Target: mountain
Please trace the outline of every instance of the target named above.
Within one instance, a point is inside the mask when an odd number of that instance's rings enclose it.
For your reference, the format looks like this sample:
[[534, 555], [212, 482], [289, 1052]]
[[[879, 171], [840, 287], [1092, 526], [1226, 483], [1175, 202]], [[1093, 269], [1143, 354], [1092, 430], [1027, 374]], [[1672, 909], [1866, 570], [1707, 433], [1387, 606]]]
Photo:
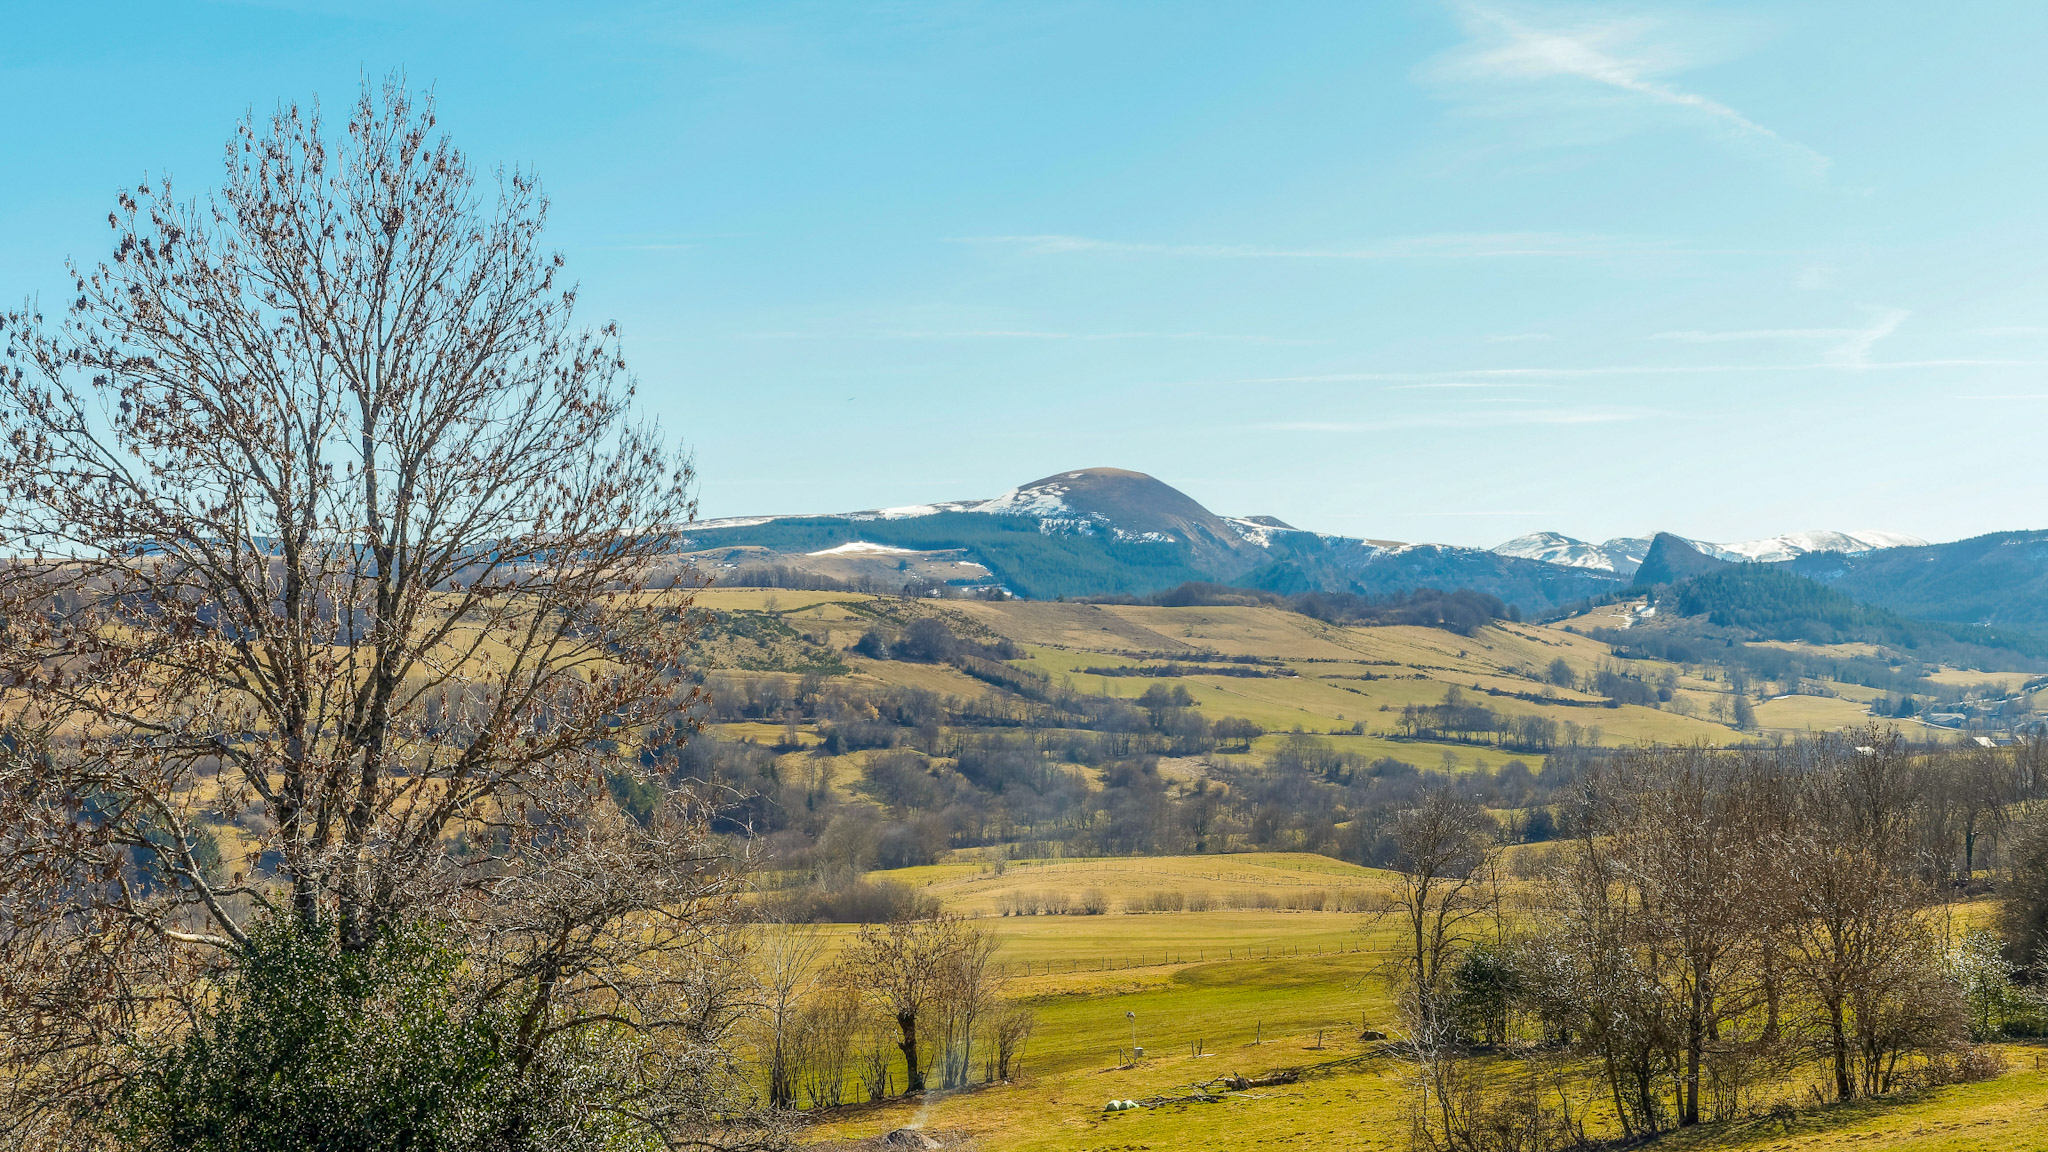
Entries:
[[2048, 632], [2048, 530], [1995, 533], [1948, 543], [1890, 548], [1853, 555], [1818, 553], [1795, 558], [1790, 567], [1859, 601], [1888, 608], [1911, 617], [1955, 623]]
[[1904, 534], [1873, 531], [1846, 532], [1814, 530], [1731, 544], [1715, 544], [1693, 541], [1703, 552], [1722, 559], [1767, 562], [1784, 562], [1812, 553], [1858, 554], [1887, 549], [1925, 545], [1926, 541]]
[[1491, 550], [1349, 537], [1303, 530], [1272, 516], [1223, 517], [1157, 478], [1120, 468], [1084, 468], [1046, 476], [996, 496], [827, 515], [745, 517], [703, 522], [688, 528], [684, 559], [717, 581], [818, 587], [1002, 589], [1027, 598], [1146, 595], [1194, 580], [1290, 594], [1314, 590], [1380, 596], [1426, 588], [1482, 591], [1533, 615], [1618, 592], [1630, 585], [1666, 585], [1714, 571], [1730, 562], [1788, 568], [1854, 600], [1921, 620], [2048, 631], [2048, 532], [2015, 532], [1932, 546], [1889, 532], [1805, 532], [1731, 544], [1707, 543], [1666, 533], [1594, 544], [1549, 532], [1525, 535]]
[[1607, 573], [1566, 567], [1495, 554], [1487, 550], [1428, 544], [1396, 545], [1305, 533], [1276, 539], [1268, 548], [1273, 562], [1241, 575], [1235, 584], [1289, 595], [1307, 591], [1338, 591], [1378, 597], [1427, 587], [1448, 590], [1466, 588], [1492, 595], [1527, 612], [1538, 612], [1619, 590], [1622, 582]]
[[[1976, 668], [2042, 668], [2048, 655], [2048, 642], [2031, 633], [1916, 619], [1854, 599], [1783, 564], [1730, 564], [1702, 556], [1708, 567], [1663, 585], [1655, 594], [1657, 614], [1640, 618], [1647, 635], [1629, 635], [1633, 645], [1654, 646], [1657, 633], [1665, 633], [1665, 655], [1674, 636], [1691, 634], [1694, 640], [1773, 640], [1811, 644], [1872, 644], [1926, 664], [1962, 664]], [[1655, 549], [1643, 568], [1668, 557]]]
[[[1846, 532], [1817, 530], [1725, 544], [1678, 537], [1703, 554], [1730, 561], [1784, 562], [1812, 553], [1858, 554], [1884, 549], [1925, 545], [1924, 541], [1903, 534], [1872, 531]], [[1652, 538], [1618, 538], [1595, 544], [1551, 531], [1530, 533], [1497, 545], [1492, 552], [1565, 566], [1610, 571], [1625, 577], [1631, 575], [1647, 554]]]
[[1520, 536], [1496, 546], [1491, 551], [1500, 555], [1535, 560], [1564, 567], [1583, 568], [1616, 573], [1625, 576], [1633, 573], [1650, 546], [1650, 538], [1617, 538], [1597, 545], [1554, 532], [1544, 531]]
[[1634, 583], [1638, 586], [1669, 584], [1731, 566], [1731, 562], [1704, 553], [1690, 541], [1669, 533], [1657, 533], [1634, 575]]
[[1146, 474], [1121, 469], [1097, 467], [1061, 473], [1046, 477], [962, 510], [988, 515], [1020, 515], [1038, 519], [1042, 524], [1082, 531], [1103, 530], [1125, 541], [1177, 542], [1187, 547], [1191, 562], [1207, 571], [1227, 572], [1248, 570], [1264, 559], [1260, 538], [1278, 530], [1295, 531], [1275, 522], [1255, 523], [1255, 533], [1239, 529], [1178, 490]]
[[1118, 468], [1087, 468], [1049, 475], [987, 500], [954, 500], [833, 515], [744, 517], [702, 522], [688, 530], [688, 559], [717, 580], [793, 579], [802, 575], [880, 588], [937, 583], [967, 589], [998, 586], [1028, 598], [1147, 594], [1190, 581], [1218, 582], [1287, 593], [1315, 590], [1381, 595], [1424, 588], [1472, 588], [1534, 613], [1615, 590], [1623, 583], [1609, 572], [1572, 569], [1477, 549], [1350, 538], [1302, 530], [1272, 516], [1222, 517], [1155, 477]]

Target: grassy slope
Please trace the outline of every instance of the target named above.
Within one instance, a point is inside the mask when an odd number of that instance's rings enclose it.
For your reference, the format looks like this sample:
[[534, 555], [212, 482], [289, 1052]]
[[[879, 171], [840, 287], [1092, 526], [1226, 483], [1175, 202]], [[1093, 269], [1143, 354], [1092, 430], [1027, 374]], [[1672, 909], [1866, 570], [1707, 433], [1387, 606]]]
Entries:
[[[1543, 756], [1468, 743], [1398, 738], [1395, 728], [1404, 705], [1439, 703], [1452, 685], [1499, 714], [1548, 717], [1610, 746], [1649, 742], [1725, 742], [1850, 727], [1868, 720], [1864, 705], [1882, 693], [1852, 685], [1832, 685], [1836, 697], [1792, 697], [1756, 705], [1761, 732], [1741, 733], [1712, 717], [1730, 715], [1725, 679], [1698, 677], [1660, 661], [1632, 660], [1618, 665], [1647, 681], [1676, 675], [1679, 699], [1664, 707], [1610, 706], [1593, 696], [1530, 678], [1560, 659], [1579, 676], [1616, 664], [1607, 645], [1569, 629], [1613, 626], [1629, 614], [1626, 606], [1604, 608], [1553, 626], [1501, 623], [1468, 637], [1421, 627], [1342, 628], [1270, 607], [1165, 608], [1032, 601], [915, 603], [836, 593], [714, 589], [699, 595], [704, 605], [726, 611], [759, 611], [773, 604], [789, 627], [834, 647], [848, 646], [880, 617], [931, 614], [949, 617], [962, 632], [1009, 637], [1028, 651], [1020, 666], [1092, 692], [1134, 698], [1156, 683], [1185, 685], [1208, 717], [1236, 716], [1258, 722], [1271, 733], [1255, 749], [1266, 754], [1292, 729], [1324, 734], [1349, 752], [1433, 766], [1448, 762], [1495, 767], [1513, 758], [1540, 769]], [[1197, 659], [1205, 653], [1256, 657], [1291, 677], [1192, 675], [1167, 680], [1087, 675], [1085, 668]], [[946, 667], [848, 658], [854, 677], [968, 698], [984, 694], [989, 687]], [[1991, 678], [1986, 673], [1945, 673], [1972, 684]], [[1362, 722], [1367, 734], [1339, 736]]]
[[[1160, 890], [1206, 894], [1220, 906], [1209, 912], [991, 918], [1014, 994], [1038, 1013], [1023, 1082], [938, 1099], [927, 1109], [901, 1102], [844, 1109], [815, 1130], [816, 1139], [873, 1136], [921, 1117], [932, 1129], [973, 1135], [987, 1152], [1063, 1149], [1405, 1148], [1400, 1066], [1355, 1039], [1361, 1023], [1385, 1029], [1394, 1015], [1375, 976], [1392, 931], [1357, 914], [1226, 908], [1234, 894], [1369, 893], [1381, 874], [1319, 857], [1253, 853], [1235, 856], [1010, 862], [999, 874], [989, 860], [970, 860], [880, 875], [929, 889], [951, 907], [988, 916], [1017, 894], [1101, 890], [1113, 910]], [[1534, 713], [1601, 729], [1603, 742], [1747, 738], [1704, 717], [1726, 683], [1684, 677], [1680, 691], [1702, 718], [1642, 707], [1606, 708], [1569, 689], [1547, 704], [1478, 694], [1473, 686], [1528, 694], [1542, 689], [1521, 673], [1561, 658], [1581, 676], [1612, 660], [1606, 645], [1558, 627], [1504, 624], [1468, 637], [1422, 628], [1339, 629], [1271, 608], [1168, 609], [1033, 602], [893, 604], [888, 611], [937, 612], [1027, 646], [1025, 666], [1091, 691], [1135, 698], [1153, 683], [1186, 685], [1208, 716], [1243, 715], [1274, 730], [1257, 747], [1269, 753], [1292, 727], [1328, 734], [1362, 720], [1374, 735], [1325, 735], [1343, 749], [1434, 766], [1447, 751], [1461, 763], [1498, 763], [1516, 755], [1499, 749], [1389, 738], [1404, 703], [1437, 703], [1452, 684], [1498, 712]], [[2048, 1149], [2048, 1112], [2036, 1104], [2048, 1082], [2025, 1054], [2021, 1070], [1991, 1083], [1942, 1089], [1920, 1098], [1823, 1110], [1784, 1125], [1750, 1122], [1667, 1139], [1673, 1148], [1845, 1150], [1859, 1145], [1944, 1152], [2000, 1147]], [[777, 608], [792, 626], [849, 645], [876, 617], [859, 597], [812, 593], [711, 592], [721, 610]], [[1200, 1079], [1355, 1057], [1336, 1073], [1218, 1103], [1104, 1115], [1104, 1099], [1177, 1094]], [[1254, 655], [1292, 670], [1294, 677], [1087, 677], [1081, 668], [1193, 657], [1203, 652]], [[1757, 705], [1764, 725], [1787, 732], [1860, 723], [1867, 691], [1840, 685], [1841, 698], [1793, 697]], [[854, 677], [962, 695], [987, 688], [944, 667], [852, 660]], [[1136, 1012], [1148, 1059], [1134, 1068], [1111, 1068], [1131, 1034], [1126, 1012]], [[1667, 666], [1634, 660], [1627, 668], [1654, 680]], [[779, 728], [749, 725], [744, 732], [764, 740]]]
[[[1351, 914], [1216, 911], [1204, 913], [1004, 918], [990, 924], [1005, 942], [1000, 957], [1013, 973], [1028, 962], [1034, 974], [1012, 978], [1010, 991], [1038, 1013], [1022, 1081], [934, 1100], [847, 1108], [826, 1119], [812, 1135], [820, 1140], [870, 1137], [917, 1120], [942, 1133], [973, 1137], [986, 1152], [1143, 1148], [1165, 1152], [1214, 1148], [1405, 1149], [1402, 1066], [1356, 1038], [1361, 1025], [1387, 1030], [1394, 1014], [1376, 972], [1393, 941], [1394, 925]], [[1940, 1089], [1914, 1097], [1816, 1110], [1789, 1121], [1745, 1121], [1667, 1137], [1658, 1148], [1745, 1150], [1877, 1148], [1940, 1152], [2003, 1148], [2048, 1150], [2048, 1075], [2034, 1069], [2033, 1050], [2014, 1046], [2012, 1073], [1991, 1082]], [[962, 910], [985, 904], [1002, 884], [1147, 888], [1164, 881], [1205, 884], [1217, 889], [1376, 881], [1375, 873], [1309, 855], [1259, 854], [1242, 856], [1014, 863], [999, 876], [976, 864], [951, 864], [885, 874], [926, 888]], [[1211, 1105], [1174, 1105], [1121, 1115], [1101, 1112], [1105, 1099], [1181, 1095], [1198, 1080], [1329, 1062], [1339, 1066], [1293, 1085], [1261, 1089]], [[1148, 1058], [1134, 1067], [1115, 1067], [1131, 1036], [1131, 1011]], [[1796, 1099], [1804, 1086], [1786, 1085], [1783, 1092]]]
[[[1562, 659], [1581, 676], [1611, 659], [1606, 644], [1556, 628], [1504, 623], [1469, 637], [1421, 627], [1340, 628], [1274, 608], [1156, 608], [1067, 604], [1004, 603], [949, 606], [1027, 646], [1031, 658], [1022, 665], [1095, 693], [1135, 697], [1156, 681], [1138, 677], [1088, 677], [1083, 668], [1144, 663], [1206, 651], [1279, 660], [1299, 675], [1289, 679], [1200, 676], [1179, 677], [1210, 716], [1234, 715], [1257, 721], [1271, 730], [1333, 731], [1362, 720], [1371, 732], [1388, 733], [1403, 705], [1439, 703], [1447, 686], [1528, 694], [1545, 688], [1519, 673]], [[1689, 680], [1699, 718], [1641, 706], [1597, 707], [1595, 697], [1568, 689], [1553, 689], [1557, 704], [1474, 696], [1496, 712], [1512, 715], [1540, 715], [1601, 730], [1605, 743], [1706, 741], [1719, 744], [1739, 737], [1735, 730], [1703, 718], [1716, 685]], [[1475, 750], [1446, 742], [1434, 745], [1378, 739], [1355, 750], [1433, 764], [1446, 749], [1470, 761]], [[1680, 669], [1653, 661], [1632, 661], [1630, 670], [1652, 677]], [[1498, 761], [1506, 754], [1488, 750], [1476, 754]]]
[[[949, 863], [874, 873], [877, 878], [892, 879], [924, 889], [953, 909], [980, 914], [996, 913], [1004, 896], [1029, 892], [1056, 892], [1073, 899], [1091, 890], [1101, 892], [1116, 908], [1155, 891], [1201, 892], [1223, 902], [1234, 895], [1269, 894], [1281, 899], [1298, 892], [1358, 892], [1383, 890], [1387, 873], [1316, 855], [1299, 853], [1246, 853], [1181, 857], [1095, 858], [1010, 862], [998, 873], [986, 862]], [[1120, 930], [1090, 928], [1081, 935], [1141, 936], [1150, 929], [1130, 925]], [[1099, 922], [1101, 917], [1045, 918]], [[1053, 935], [1074, 935], [1061, 928]]]
[[[1102, 1113], [1103, 1100], [1116, 1096], [1138, 1098], [1232, 1071], [1254, 1076], [1261, 1070], [1359, 1055], [1362, 1044], [1326, 1038], [1326, 1049], [1312, 1050], [1313, 1036], [1293, 1034], [1259, 1048], [1232, 1046], [1198, 1062], [1182, 1052], [1127, 1072], [1096, 1071], [1038, 1075], [1025, 1082], [940, 1101], [922, 1117], [933, 1130], [974, 1135], [985, 1152], [1050, 1152], [1055, 1149], [1148, 1149], [1160, 1152], [1277, 1147], [1395, 1152], [1407, 1148], [1403, 1084], [1397, 1063], [1373, 1058], [1338, 1073], [1229, 1098], [1221, 1104], [1183, 1104], [1116, 1114]], [[1825, 1107], [1786, 1121], [1761, 1119], [1709, 1125], [1639, 1146], [1678, 1152], [2041, 1152], [2048, 1149], [2048, 1074], [2032, 1069], [2032, 1050], [2020, 1049], [2016, 1058], [2025, 1068], [1990, 1081], [1938, 1089], [1906, 1097]], [[818, 1133], [824, 1137], [873, 1136], [918, 1118], [915, 1105], [895, 1104], [850, 1116]]]

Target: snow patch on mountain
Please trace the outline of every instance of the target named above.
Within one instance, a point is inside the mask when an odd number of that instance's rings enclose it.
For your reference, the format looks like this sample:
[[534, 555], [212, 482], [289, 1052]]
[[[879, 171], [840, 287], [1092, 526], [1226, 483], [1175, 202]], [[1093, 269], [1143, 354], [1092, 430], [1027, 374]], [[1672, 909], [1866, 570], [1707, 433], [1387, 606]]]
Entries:
[[[1879, 531], [1842, 532], [1827, 530], [1812, 530], [1747, 541], [1719, 543], [1679, 537], [1702, 554], [1729, 561], [1784, 562], [1816, 551], [1858, 554], [1886, 548], [1922, 546], [1927, 542], [1905, 534]], [[1548, 531], [1526, 534], [1492, 548], [1496, 554], [1537, 560], [1562, 566], [1608, 571], [1626, 576], [1637, 570], [1648, 550], [1650, 538], [1618, 538], [1596, 544]]]
[[1548, 531], [1527, 534], [1494, 547], [1491, 551], [1499, 555], [1536, 560], [1561, 566], [1626, 574], [1635, 570], [1647, 553], [1650, 541], [1646, 538], [1619, 538], [1596, 544]]
[[984, 501], [974, 500], [955, 500], [879, 509], [850, 514], [848, 518], [858, 520], [891, 520], [917, 518], [951, 512], [976, 511]]
[[1261, 548], [1270, 548], [1276, 535], [1283, 534], [1299, 534], [1305, 532], [1270, 517], [1221, 517], [1240, 538]]
[[885, 555], [906, 555], [916, 553], [916, 549], [900, 547], [864, 541], [852, 541], [834, 547], [808, 553], [811, 556]]
[[1059, 485], [1047, 484], [1034, 487], [1013, 489], [989, 500], [977, 504], [969, 510], [985, 514], [1030, 516], [1045, 519], [1058, 519], [1071, 518], [1075, 513], [1062, 498], [1068, 489]]
[[1814, 552], [1835, 552], [1855, 554], [1893, 547], [1926, 545], [1926, 541], [1902, 534], [1885, 532], [1842, 532], [1826, 530], [1813, 530], [1781, 535], [1763, 539], [1724, 544], [1693, 542], [1703, 551], [1722, 559], [1781, 562]]
[[752, 527], [769, 523], [779, 518], [775, 516], [744, 516], [702, 520], [694, 522], [687, 527], [691, 529], [704, 530]]

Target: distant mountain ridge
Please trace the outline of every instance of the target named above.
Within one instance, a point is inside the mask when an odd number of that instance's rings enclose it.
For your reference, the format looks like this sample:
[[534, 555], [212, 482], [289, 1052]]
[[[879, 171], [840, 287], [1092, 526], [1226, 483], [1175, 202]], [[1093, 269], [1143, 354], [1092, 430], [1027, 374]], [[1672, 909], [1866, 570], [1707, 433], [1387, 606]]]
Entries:
[[1085, 468], [1052, 474], [996, 496], [826, 515], [735, 517], [690, 525], [683, 558], [718, 580], [760, 579], [763, 572], [802, 575], [893, 591], [908, 584], [969, 590], [999, 588], [1027, 598], [1146, 595], [1192, 580], [1288, 594], [1319, 590], [1378, 596], [1426, 588], [1481, 591], [1529, 613], [1546, 613], [1615, 594], [1638, 584], [1670, 584], [1729, 564], [1782, 568], [1863, 602], [1915, 619], [2048, 632], [2048, 532], [2003, 533], [1945, 544], [1927, 544], [1897, 533], [1810, 531], [1723, 545], [1665, 533], [1593, 544], [1556, 533], [1536, 533], [1487, 549], [1358, 538], [1303, 530], [1269, 515], [1226, 517], [1151, 476], [1121, 468]]
[[[1787, 562], [1812, 553], [1860, 554], [1889, 548], [1926, 546], [1927, 542], [1905, 534], [1879, 531], [1844, 532], [1828, 530], [1814, 530], [1734, 543], [1717, 543], [1676, 536], [1702, 554], [1729, 561]], [[1608, 571], [1624, 577], [1632, 575], [1647, 555], [1653, 537], [1623, 537], [1596, 544], [1545, 530], [1517, 537], [1492, 548], [1495, 553], [1562, 565]]]
[[[956, 576], [944, 582], [967, 589], [997, 585], [1029, 598], [1147, 593], [1193, 579], [1289, 593], [1318, 589], [1377, 595], [1425, 587], [1479, 590], [1533, 612], [1599, 595], [1623, 584], [1610, 572], [1578, 571], [1474, 548], [1361, 539], [1300, 530], [1272, 516], [1221, 517], [1155, 477], [1121, 468], [1088, 468], [1056, 473], [987, 499], [941, 501], [832, 515], [735, 517], [698, 523], [687, 530], [691, 549], [714, 578], [767, 565], [814, 571], [829, 556], [837, 579], [858, 559], [878, 584], [917, 566], [917, 554], [958, 553], [985, 569], [986, 577]], [[877, 545], [873, 550], [847, 548], [858, 543]]]

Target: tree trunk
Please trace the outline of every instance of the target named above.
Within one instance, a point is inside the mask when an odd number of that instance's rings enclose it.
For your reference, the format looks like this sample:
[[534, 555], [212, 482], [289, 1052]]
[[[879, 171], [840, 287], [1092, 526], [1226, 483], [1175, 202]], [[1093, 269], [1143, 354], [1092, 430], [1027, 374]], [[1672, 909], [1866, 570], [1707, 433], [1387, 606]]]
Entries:
[[1833, 1066], [1838, 1099], [1847, 1100], [1855, 1096], [1855, 1088], [1850, 1078], [1843, 1005], [1838, 998], [1829, 1003]]
[[902, 1035], [898, 1046], [906, 1061], [906, 1095], [921, 1093], [926, 1089], [925, 1078], [919, 1064], [919, 1060], [916, 1019], [914, 1015], [900, 1013], [895, 1017]]
[[1684, 1094], [1679, 1122], [1681, 1127], [1699, 1124], [1699, 1092], [1704, 1034], [1702, 993], [1696, 984], [1692, 992], [1688, 1021]]

